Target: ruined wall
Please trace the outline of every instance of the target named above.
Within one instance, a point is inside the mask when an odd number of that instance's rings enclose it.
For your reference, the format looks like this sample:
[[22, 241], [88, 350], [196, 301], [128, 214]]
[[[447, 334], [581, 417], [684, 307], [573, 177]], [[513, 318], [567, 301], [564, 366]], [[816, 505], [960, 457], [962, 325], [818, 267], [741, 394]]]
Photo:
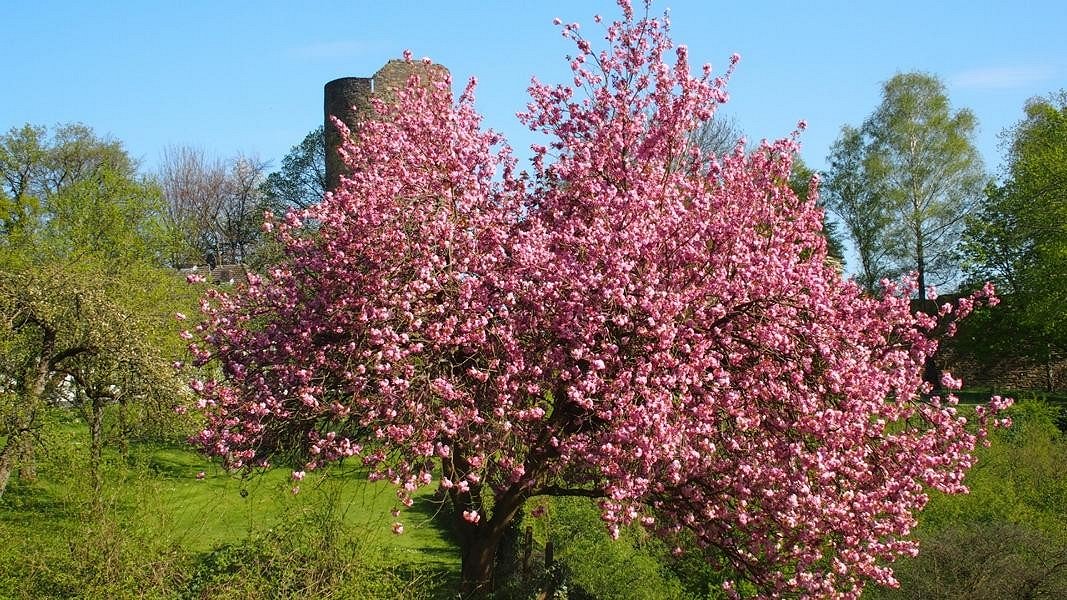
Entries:
[[950, 339], [946, 347], [938, 352], [936, 359], [940, 368], [950, 370], [955, 376], [963, 379], [966, 388], [989, 388], [999, 390], [1037, 390], [1057, 393], [1067, 391], [1067, 357], [1054, 355], [1047, 361], [1034, 360], [1019, 356], [1001, 355], [981, 362], [954, 347]]
[[[1006, 335], [1005, 331], [1013, 331], [1011, 312], [1000, 312], [1003, 323], [991, 326], [997, 331], [991, 334], [988, 321], [985, 325], [969, 322], [961, 326], [958, 335], [943, 340], [933, 360], [936, 371], [947, 370], [964, 381], [965, 389], [1028, 390], [1059, 393], [1067, 391], [1067, 354], [1053, 351], [1046, 359], [1040, 358], [1041, 352], [1026, 352], [1034, 348], [1023, 347], [1028, 341], [1020, 337], [1015, 345], [1007, 346], [998, 342]], [[941, 294], [936, 300], [911, 300], [911, 312], [921, 311], [932, 315], [936, 314], [941, 303], [957, 304], [962, 295], [958, 293]], [[943, 327], [938, 333], [944, 333]], [[1003, 311], [1003, 307], [995, 310]]]
[[390, 60], [371, 77], [345, 77], [328, 82], [324, 87], [324, 110], [326, 149], [326, 174], [328, 189], [335, 189], [345, 169], [337, 153], [343, 140], [329, 118], [334, 115], [345, 124], [354, 135], [358, 130], [360, 121], [370, 116], [371, 111], [370, 98], [374, 96], [389, 100], [397, 90], [407, 85], [411, 75], [418, 75], [422, 84], [426, 85], [447, 75], [447, 69], [440, 65], [412, 61]]

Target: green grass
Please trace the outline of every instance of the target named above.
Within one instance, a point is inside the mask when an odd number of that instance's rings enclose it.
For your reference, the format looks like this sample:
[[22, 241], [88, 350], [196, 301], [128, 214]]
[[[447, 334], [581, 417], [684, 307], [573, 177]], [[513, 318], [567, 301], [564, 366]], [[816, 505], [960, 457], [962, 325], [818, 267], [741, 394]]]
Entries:
[[[104, 488], [99, 501], [91, 498], [86, 466], [87, 434], [84, 425], [72, 421], [51, 423], [39, 451], [39, 480], [30, 484], [13, 479], [0, 505], [0, 598], [185, 598], [334, 597], [405, 597], [430, 594], [456, 582], [460, 557], [428, 492], [416, 497], [415, 505], [394, 518], [389, 511], [399, 506], [393, 485], [367, 482], [365, 470], [347, 464], [308, 474], [295, 495], [289, 469], [278, 468], [244, 477], [233, 475], [181, 444], [134, 443], [125, 457], [112, 450], [105, 453]], [[394, 520], [402, 521], [406, 532], [398, 537], [390, 529]]]
[[[389, 510], [400, 506], [391, 485], [381, 482], [367, 482], [365, 471], [342, 465], [320, 473], [311, 473], [299, 484], [300, 492], [294, 495], [291, 491], [295, 484], [290, 478], [288, 469], [279, 468], [241, 478], [230, 474], [191, 451], [177, 448], [148, 448], [139, 449], [141, 459], [153, 475], [153, 482], [161, 503], [172, 508], [170, 514], [172, 531], [181, 536], [186, 547], [201, 550], [245, 536], [263, 532], [287, 520], [294, 521], [327, 501], [343, 523], [358, 528], [365, 537], [384, 547], [400, 547], [407, 552], [435, 557], [454, 554], [452, 546], [440, 527], [429, 516], [435, 508], [428, 493], [418, 496], [419, 505], [402, 513], [400, 519], [405, 523], [405, 535], [397, 536], [390, 531], [393, 520]], [[203, 470], [205, 478], [199, 481], [195, 476]]]
[[[51, 415], [38, 448], [39, 480], [31, 484], [14, 479], [0, 502], [0, 600], [55, 598], [117, 599], [412, 598], [452, 598], [458, 582], [459, 553], [428, 491], [394, 520], [389, 511], [399, 505], [392, 485], [367, 482], [365, 472], [350, 462], [308, 475], [295, 495], [289, 469], [277, 468], [243, 478], [229, 473], [181, 443], [135, 442], [124, 457], [112, 449], [105, 453], [104, 493], [95, 501], [89, 491], [86, 427], [66, 413]], [[1054, 424], [1065, 412], [1038, 402], [1023, 402], [1009, 410], [1017, 425], [991, 434], [992, 447], [979, 450], [979, 462], [967, 477], [973, 493], [959, 497], [934, 494], [932, 503], [920, 516], [919, 535], [949, 560], [973, 546], [993, 548], [996, 539], [1027, 540], [1034, 548], [1033, 557], [997, 550], [1007, 560], [1057, 563], [1067, 532], [1063, 437]], [[699, 561], [678, 562], [661, 543], [637, 532], [627, 532], [619, 542], [609, 542], [594, 506], [573, 499], [551, 500], [548, 518], [525, 520], [515, 531], [533, 526], [536, 552], [548, 540], [554, 541], [558, 568], [545, 576], [565, 581], [574, 598], [714, 598], [722, 576]], [[901, 576], [910, 582], [902, 595], [872, 591], [871, 597], [910, 597], [939, 555], [932, 551], [915, 561], [901, 561]], [[519, 586], [500, 598], [525, 598], [542, 583], [536, 577], [532, 586]], [[405, 533], [399, 537], [390, 532], [393, 520], [404, 522]], [[1015, 574], [1029, 577], [1031, 572], [1016, 564]], [[1067, 585], [1060, 578], [1047, 585]]]

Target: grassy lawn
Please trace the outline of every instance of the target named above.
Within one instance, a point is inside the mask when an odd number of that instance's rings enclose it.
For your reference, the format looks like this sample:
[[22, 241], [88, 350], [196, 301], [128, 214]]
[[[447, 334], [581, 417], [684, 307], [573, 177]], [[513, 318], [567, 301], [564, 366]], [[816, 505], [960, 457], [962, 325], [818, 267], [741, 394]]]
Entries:
[[[304, 481], [299, 482], [299, 493], [293, 494], [294, 483], [290, 478], [290, 469], [278, 468], [244, 478], [233, 476], [194, 452], [180, 448], [148, 448], [140, 448], [141, 457], [151, 473], [160, 504], [170, 507], [171, 529], [189, 549], [202, 550], [272, 528], [287, 521], [295, 521], [327, 504], [337, 517], [346, 524], [359, 530], [366, 539], [386, 548], [402, 548], [406, 554], [422, 554], [428, 557], [452, 556], [453, 548], [441, 528], [430, 518], [436, 509], [428, 492], [418, 497], [418, 505], [403, 512], [398, 519], [404, 522], [405, 534], [398, 536], [391, 532], [393, 520], [389, 510], [399, 506], [392, 485], [382, 482], [367, 482], [365, 471], [344, 465], [319, 473], [309, 473]], [[196, 479], [199, 472], [205, 472], [205, 479]]]
[[[415, 505], [394, 518], [389, 511], [400, 505], [390, 484], [366, 482], [366, 472], [349, 463], [306, 475], [295, 495], [289, 469], [277, 468], [243, 478], [231, 474], [183, 445], [133, 444], [126, 458], [111, 450], [105, 454], [105, 485], [99, 504], [93, 504], [86, 472], [87, 434], [84, 425], [66, 423], [54, 428], [40, 451], [38, 480], [30, 484], [13, 479], [0, 504], [0, 598], [225, 597], [262, 597], [262, 588], [280, 579], [279, 597], [321, 596], [319, 588], [345, 590], [363, 597], [403, 597], [405, 582], [416, 582], [432, 573], [435, 579], [454, 580], [458, 575], [459, 557], [429, 492], [416, 497]], [[394, 520], [404, 523], [404, 534], [397, 536], [391, 531]], [[335, 564], [320, 559], [329, 553]]]

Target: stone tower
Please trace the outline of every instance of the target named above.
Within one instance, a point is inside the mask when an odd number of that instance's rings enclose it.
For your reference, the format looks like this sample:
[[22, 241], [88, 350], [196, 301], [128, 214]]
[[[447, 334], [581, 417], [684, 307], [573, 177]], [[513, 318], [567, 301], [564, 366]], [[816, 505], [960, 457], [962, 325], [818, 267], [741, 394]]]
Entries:
[[346, 77], [329, 81], [324, 87], [324, 106], [327, 186], [329, 190], [335, 189], [344, 170], [338, 152], [342, 142], [341, 136], [332, 123], [330, 117], [335, 116], [348, 127], [353, 134], [357, 133], [360, 120], [371, 112], [370, 98], [376, 96], [388, 100], [396, 90], [406, 86], [411, 74], [417, 74], [424, 86], [448, 73], [445, 67], [435, 64], [428, 64], [418, 61], [390, 60], [372, 77]]

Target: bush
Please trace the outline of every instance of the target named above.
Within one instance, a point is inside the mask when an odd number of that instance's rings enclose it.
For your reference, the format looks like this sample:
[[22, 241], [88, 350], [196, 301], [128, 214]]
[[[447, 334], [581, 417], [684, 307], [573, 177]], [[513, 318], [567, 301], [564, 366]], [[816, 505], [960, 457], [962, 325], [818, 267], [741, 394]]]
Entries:
[[323, 520], [321, 513], [303, 520], [287, 524], [241, 541], [219, 546], [201, 556], [194, 567], [192, 576], [181, 597], [191, 599], [208, 598], [247, 599], [274, 598], [426, 598], [440, 597], [440, 584], [448, 581], [447, 574], [430, 567], [425, 568], [409, 565], [390, 565], [376, 548], [364, 541], [364, 536], [341, 523]]
[[580, 498], [556, 498], [541, 500], [550, 506], [544, 519], [532, 519], [542, 541], [552, 541], [555, 548], [556, 570], [541, 578], [560, 587], [572, 600], [589, 599], [660, 599], [689, 597], [685, 588], [668, 565], [668, 553], [663, 543], [638, 527], [625, 527], [618, 540], [612, 540], [595, 504], [591, 500]]
[[899, 590], [868, 588], [864, 598], [984, 599], [1017, 598], [1067, 598], [1067, 469], [1067, 441], [1056, 425], [1060, 410], [1043, 402], [1023, 401], [1010, 409], [1013, 427], [991, 433], [990, 446], [977, 451], [978, 462], [966, 478], [971, 494], [957, 496], [933, 494], [930, 504], [921, 514], [917, 535], [921, 543], [919, 556], [901, 561], [894, 567], [901, 585]]

